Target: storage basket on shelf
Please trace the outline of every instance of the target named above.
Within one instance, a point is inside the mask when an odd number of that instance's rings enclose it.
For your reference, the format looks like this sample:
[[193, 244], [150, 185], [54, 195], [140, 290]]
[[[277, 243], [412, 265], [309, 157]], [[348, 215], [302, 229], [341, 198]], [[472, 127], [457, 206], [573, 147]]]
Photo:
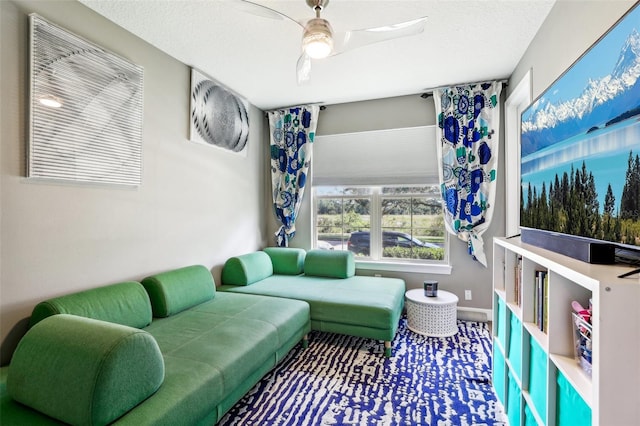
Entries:
[[590, 376], [592, 371], [592, 325], [583, 319], [579, 314], [572, 312], [572, 319], [574, 334], [574, 351], [576, 360], [583, 370]]

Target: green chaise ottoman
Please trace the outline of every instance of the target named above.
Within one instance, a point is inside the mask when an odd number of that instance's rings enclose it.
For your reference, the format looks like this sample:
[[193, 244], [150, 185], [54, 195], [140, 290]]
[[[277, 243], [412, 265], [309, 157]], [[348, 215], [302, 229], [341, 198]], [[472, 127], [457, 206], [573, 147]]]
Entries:
[[391, 342], [395, 336], [404, 305], [405, 282], [400, 279], [381, 277], [356, 276], [353, 253], [345, 251], [312, 250], [308, 252], [293, 248], [268, 248], [264, 250], [234, 257], [227, 261], [223, 269], [221, 291], [262, 295], [306, 301], [310, 305], [311, 325], [313, 330], [351, 335], [385, 341], [385, 356], [391, 356]]

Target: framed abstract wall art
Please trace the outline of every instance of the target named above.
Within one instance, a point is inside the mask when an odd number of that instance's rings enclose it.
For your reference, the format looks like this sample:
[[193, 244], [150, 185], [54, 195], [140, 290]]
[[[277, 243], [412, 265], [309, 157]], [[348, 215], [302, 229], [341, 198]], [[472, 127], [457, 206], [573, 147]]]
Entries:
[[191, 73], [190, 120], [190, 141], [217, 147], [234, 152], [246, 152], [249, 133], [248, 102], [225, 87], [193, 68]]
[[32, 178], [63, 181], [101, 183], [134, 186], [141, 185], [142, 150], [143, 68], [138, 66], [58, 26], [35, 14], [30, 14], [30, 73], [29, 136], [27, 154], [27, 177]]

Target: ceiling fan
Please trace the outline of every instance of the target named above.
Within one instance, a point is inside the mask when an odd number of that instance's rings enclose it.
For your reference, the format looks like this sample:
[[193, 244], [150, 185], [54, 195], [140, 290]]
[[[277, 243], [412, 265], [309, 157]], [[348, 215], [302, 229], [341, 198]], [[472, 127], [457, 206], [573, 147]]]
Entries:
[[315, 18], [300, 22], [293, 18], [276, 10], [249, 0], [240, 0], [245, 10], [253, 14], [269, 18], [292, 21], [303, 28], [302, 43], [302, 52], [297, 62], [296, 72], [298, 84], [304, 84], [310, 80], [312, 59], [321, 59], [332, 56], [367, 45], [397, 38], [415, 35], [423, 32], [427, 16], [408, 21], [385, 26], [363, 29], [334, 32], [329, 22], [321, 16], [321, 12], [328, 4], [330, 0], [305, 0], [307, 4], [315, 13]]

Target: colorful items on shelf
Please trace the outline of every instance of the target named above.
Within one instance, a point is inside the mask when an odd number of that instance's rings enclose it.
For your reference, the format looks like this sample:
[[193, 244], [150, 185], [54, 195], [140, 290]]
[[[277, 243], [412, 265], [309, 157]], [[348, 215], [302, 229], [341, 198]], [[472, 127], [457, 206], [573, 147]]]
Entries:
[[592, 342], [591, 338], [592, 328], [591, 322], [592, 312], [591, 306], [587, 309], [582, 306], [579, 302], [574, 300], [571, 304], [573, 310], [572, 314], [573, 318], [575, 356], [578, 363], [585, 372], [591, 377], [592, 365]]
[[590, 324], [591, 322], [591, 309], [585, 309], [579, 302], [574, 300], [575, 301], [572, 301], [571, 305], [573, 309], [582, 319]]

